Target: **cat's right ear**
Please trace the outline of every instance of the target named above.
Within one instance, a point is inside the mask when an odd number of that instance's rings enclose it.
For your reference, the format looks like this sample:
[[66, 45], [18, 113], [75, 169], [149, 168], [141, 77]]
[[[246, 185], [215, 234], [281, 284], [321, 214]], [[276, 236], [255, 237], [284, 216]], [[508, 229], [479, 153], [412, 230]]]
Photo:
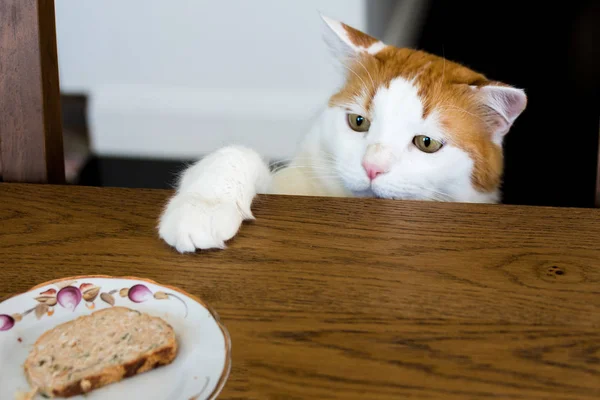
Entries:
[[475, 92], [482, 106], [484, 106], [483, 112], [483, 119], [487, 124], [492, 134], [492, 139], [496, 144], [501, 145], [505, 136], [515, 121], [522, 113], [526, 108], [528, 100], [524, 90], [516, 88], [503, 84], [493, 82], [481, 87], [471, 87]]
[[321, 17], [325, 23], [325, 40], [333, 52], [335, 56], [343, 60], [355, 57], [361, 54], [376, 54], [387, 46], [382, 42], [377, 39], [339, 21], [330, 18], [321, 14]]

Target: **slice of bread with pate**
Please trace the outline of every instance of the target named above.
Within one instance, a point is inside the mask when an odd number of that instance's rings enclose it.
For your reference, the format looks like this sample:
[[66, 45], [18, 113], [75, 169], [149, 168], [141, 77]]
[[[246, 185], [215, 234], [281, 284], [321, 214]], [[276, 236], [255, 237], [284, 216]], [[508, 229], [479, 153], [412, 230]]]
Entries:
[[162, 319], [123, 307], [111, 307], [62, 324], [46, 332], [37, 340], [24, 365], [25, 373], [30, 385], [41, 394], [50, 397], [69, 397], [86, 393], [98, 388], [170, 363], [176, 358], [178, 347], [175, 333], [172, 327]]

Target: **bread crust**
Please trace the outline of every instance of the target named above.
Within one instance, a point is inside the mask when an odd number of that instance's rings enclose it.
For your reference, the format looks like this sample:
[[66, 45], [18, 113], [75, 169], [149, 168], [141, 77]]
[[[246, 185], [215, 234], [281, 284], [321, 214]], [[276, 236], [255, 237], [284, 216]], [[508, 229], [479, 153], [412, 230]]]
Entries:
[[[30, 354], [24, 365], [25, 374], [30, 385], [38, 388], [39, 393], [51, 397], [61, 397], [66, 398], [87, 393], [91, 391], [110, 384], [118, 382], [124, 379], [172, 363], [178, 354], [178, 344], [172, 327], [165, 321], [157, 317], [147, 316], [151, 319], [158, 320], [169, 329], [167, 333], [169, 337], [165, 344], [150, 351], [142, 352], [136, 359], [120, 364], [108, 365], [100, 371], [56, 387], [42, 387], [32, 378], [30, 369], [34, 352]], [[128, 312], [133, 310], [123, 307], [115, 307], [98, 311], [90, 315], [80, 317], [60, 325], [42, 334], [34, 344], [34, 349], [39, 344], [54, 330], [76, 322], [84, 318], [94, 318], [106, 311], [122, 308]]]

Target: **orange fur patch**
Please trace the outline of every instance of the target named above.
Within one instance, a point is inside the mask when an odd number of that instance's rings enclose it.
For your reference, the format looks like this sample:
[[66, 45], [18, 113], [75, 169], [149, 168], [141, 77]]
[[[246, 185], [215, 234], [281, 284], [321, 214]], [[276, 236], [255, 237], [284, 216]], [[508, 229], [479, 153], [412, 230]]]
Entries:
[[352, 27], [342, 23], [343, 28], [345, 29], [350, 40], [355, 46], [367, 48], [378, 41], [378, 40]]
[[[485, 76], [459, 64], [425, 52], [388, 46], [375, 55], [361, 54], [352, 62], [348, 66], [351, 70], [343, 87], [331, 97], [329, 104], [333, 106], [345, 107], [349, 104], [357, 104], [367, 111], [367, 118], [371, 117], [372, 101], [378, 88], [389, 87], [391, 81], [399, 76], [415, 82], [424, 106], [423, 118], [435, 110], [439, 113], [442, 125], [450, 137], [452, 144], [468, 153], [474, 163], [472, 182], [475, 188], [483, 192], [491, 192], [499, 187], [503, 170], [503, 160], [502, 149], [493, 142], [490, 126], [486, 120], [489, 112], [469, 86], [482, 86], [501, 83], [489, 81]], [[350, 37], [354, 44], [366, 47], [370, 46], [373, 42], [368, 42], [360, 32], [356, 30], [360, 35]]]

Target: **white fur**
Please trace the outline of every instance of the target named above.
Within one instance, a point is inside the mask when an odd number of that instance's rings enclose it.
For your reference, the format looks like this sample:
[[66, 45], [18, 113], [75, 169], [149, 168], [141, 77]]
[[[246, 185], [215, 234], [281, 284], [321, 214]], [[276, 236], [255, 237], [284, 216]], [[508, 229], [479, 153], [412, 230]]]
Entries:
[[387, 45], [380, 41], [374, 43], [370, 46], [367, 48], [365, 48], [365, 51], [370, 54], [374, 55], [378, 53], [386, 47]]
[[159, 236], [180, 252], [192, 252], [198, 249], [224, 248], [224, 242], [232, 238], [237, 232], [243, 220], [253, 219], [250, 207], [253, 199], [257, 193], [265, 193], [268, 189], [271, 178], [268, 168], [259, 155], [252, 150], [243, 147], [233, 146], [224, 148], [208, 156], [187, 169], [181, 177], [176, 193], [166, 205], [159, 222]]
[[[298, 149], [297, 155], [288, 167], [271, 175], [267, 165], [255, 151], [241, 147], [226, 147], [210, 155], [187, 169], [180, 180], [176, 193], [169, 201], [160, 218], [158, 229], [160, 237], [180, 252], [191, 252], [197, 249], [224, 248], [226, 241], [234, 236], [245, 219], [252, 219], [251, 205], [256, 193], [287, 194], [292, 195], [376, 197], [395, 199], [410, 199], [473, 202], [497, 202], [499, 193], [481, 193], [474, 188], [471, 182], [473, 162], [464, 151], [452, 145], [439, 122], [439, 116], [435, 111], [423, 118], [423, 105], [414, 82], [396, 77], [389, 86], [378, 89], [372, 102], [371, 127], [368, 134], [355, 132], [347, 124], [347, 110], [366, 116], [361, 97], [341, 107], [326, 107]], [[439, 151], [432, 154], [421, 152], [412, 143], [415, 135], [426, 135], [447, 144]], [[362, 165], [363, 161], [384, 164], [387, 172], [370, 181]], [[345, 31], [337, 22], [325, 19], [343, 42]]]

